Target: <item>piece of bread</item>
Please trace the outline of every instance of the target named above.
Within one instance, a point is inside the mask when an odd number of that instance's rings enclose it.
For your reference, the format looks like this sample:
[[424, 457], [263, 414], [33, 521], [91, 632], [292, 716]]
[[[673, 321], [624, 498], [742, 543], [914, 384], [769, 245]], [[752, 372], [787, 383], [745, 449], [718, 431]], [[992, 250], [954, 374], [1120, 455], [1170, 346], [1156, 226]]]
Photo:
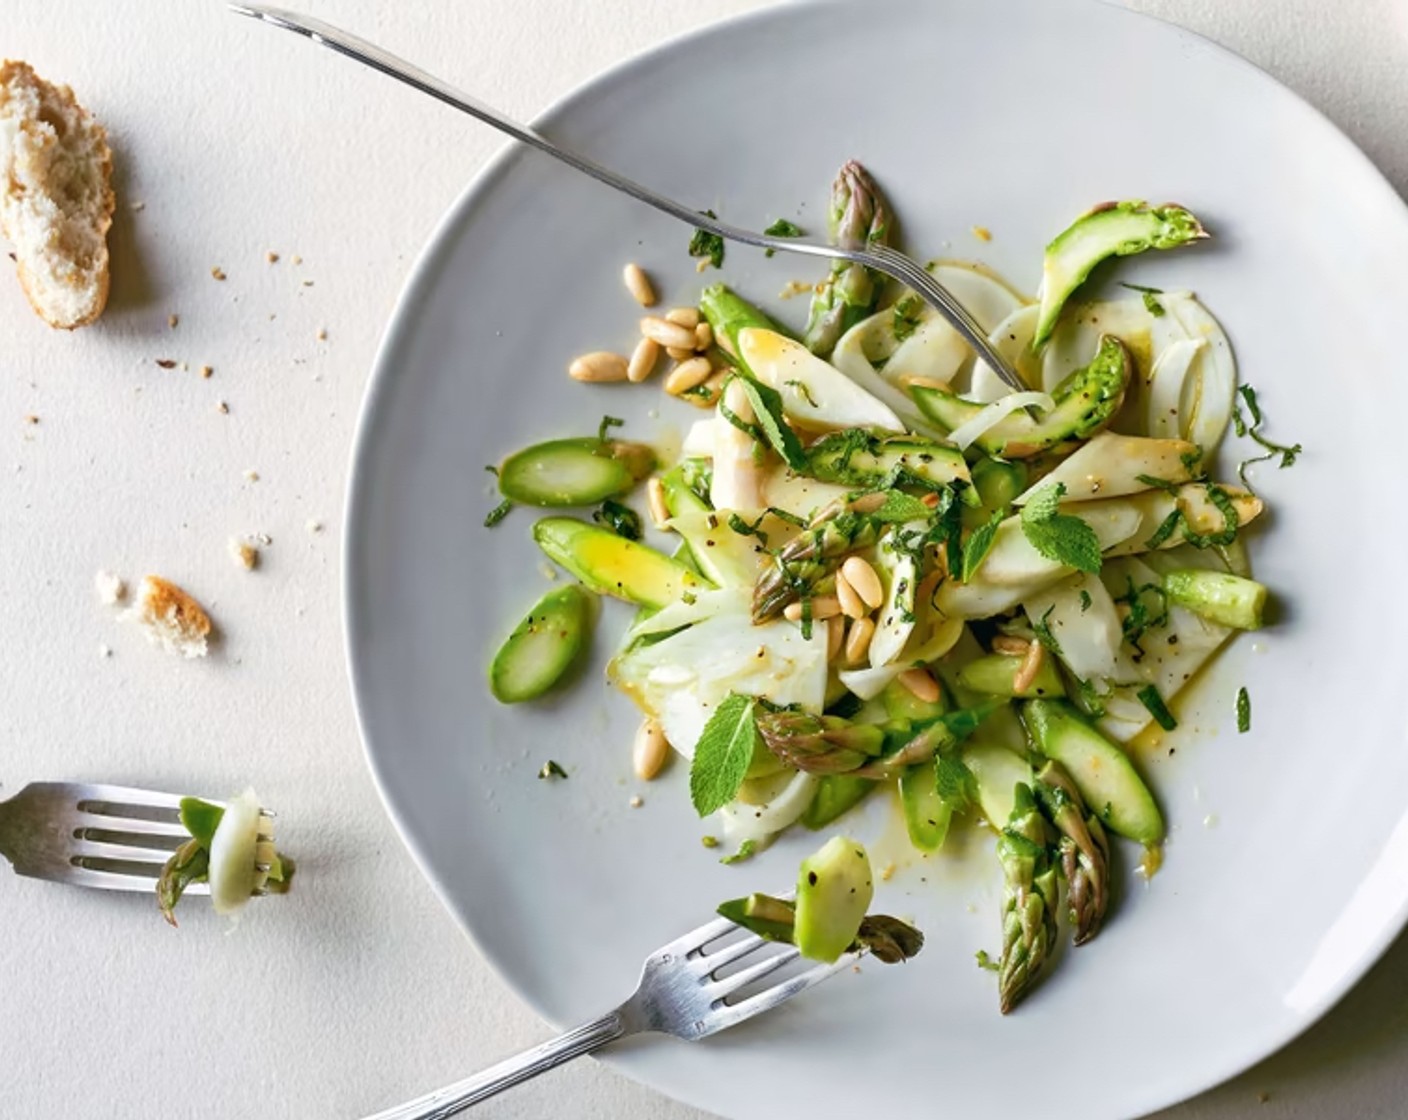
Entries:
[[199, 603], [180, 587], [158, 576], [149, 575], [144, 577], [138, 589], [133, 607], [127, 612], [127, 617], [141, 624], [146, 630], [149, 640], [187, 658], [203, 657], [208, 653], [208, 637], [212, 628], [211, 620]]
[[106, 241], [115, 203], [111, 182], [112, 162], [104, 128], [78, 104], [70, 88], [45, 82], [25, 62], [5, 61], [0, 70], [0, 229], [14, 246], [21, 285], [34, 310], [54, 328], [72, 329], [92, 322], [102, 313], [109, 291], [109, 254]]

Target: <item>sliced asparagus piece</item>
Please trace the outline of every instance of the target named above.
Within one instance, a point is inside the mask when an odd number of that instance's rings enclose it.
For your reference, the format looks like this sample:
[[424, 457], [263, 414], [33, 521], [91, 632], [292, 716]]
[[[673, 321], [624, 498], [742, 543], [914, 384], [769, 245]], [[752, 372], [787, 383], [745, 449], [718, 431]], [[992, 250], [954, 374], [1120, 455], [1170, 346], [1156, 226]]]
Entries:
[[533, 699], [548, 691], [573, 665], [586, 644], [591, 624], [591, 602], [589, 593], [573, 583], [545, 594], [513, 631], [496, 653], [489, 670], [490, 691], [502, 703], [516, 703]]
[[1071, 777], [1059, 763], [1048, 759], [1036, 773], [1035, 789], [1042, 807], [1061, 835], [1058, 847], [1067, 888], [1067, 908], [1075, 945], [1084, 944], [1099, 932], [1109, 901], [1109, 842], [1099, 820], [1087, 807]]
[[[720, 915], [768, 940], [790, 944], [794, 942], [795, 918], [795, 903], [763, 894], [754, 894], [744, 898], [729, 900], [717, 907]], [[885, 915], [867, 915], [861, 922], [855, 941], [848, 947], [849, 951], [867, 950], [882, 963], [900, 963], [915, 956], [922, 948], [925, 939], [919, 930], [895, 918]]]
[[826, 434], [807, 449], [807, 474], [819, 480], [865, 489], [875, 488], [899, 475], [898, 484], [905, 485], [907, 478], [936, 487], [949, 483], [970, 481], [969, 469], [961, 452], [945, 444], [915, 436], [892, 436], [856, 428]]
[[1164, 821], [1155, 799], [1127, 754], [1084, 721], [1067, 702], [1054, 700], [1027, 701], [1022, 710], [1023, 719], [1039, 753], [1060, 763], [1070, 775], [1087, 805], [1091, 806], [1103, 824], [1115, 832], [1149, 846], [1159, 843], [1164, 836]]
[[843, 512], [826, 518], [800, 534], [781, 549], [758, 578], [753, 597], [753, 617], [756, 622], [763, 622], [781, 613], [789, 601], [798, 597], [811, 594], [819, 581], [834, 572], [848, 553], [875, 544], [880, 527], [874, 519], [862, 514]]
[[1004, 874], [1002, 909], [1002, 949], [999, 962], [999, 989], [1001, 1013], [1008, 1014], [1035, 983], [1055, 943], [1057, 933], [1056, 910], [1059, 899], [1059, 881], [1052, 857], [1049, 830], [1029, 786], [1023, 784], [1016, 786], [1013, 812], [998, 840], [997, 855]]
[[899, 791], [907, 832], [911, 843], [921, 851], [932, 851], [940, 849], [947, 837], [954, 812], [954, 805], [942, 797], [939, 789], [936, 765], [932, 761], [907, 768], [899, 777]]
[[[811, 352], [823, 357], [829, 354], [844, 333], [872, 312], [881, 286], [881, 278], [864, 266], [838, 260], [813, 297], [804, 340]], [[859, 248], [869, 244], [888, 244], [893, 233], [893, 219], [886, 199], [869, 174], [858, 162], [851, 160], [842, 167], [833, 183], [828, 214], [828, 226], [831, 242], [844, 247]]]
[[645, 606], [660, 608], [680, 598], [683, 594], [696, 592], [706, 585], [681, 562], [640, 543], [627, 540], [599, 527], [573, 518], [549, 517], [536, 522], [533, 531], [534, 539], [546, 555], [584, 583], [591, 590]]
[[1002, 654], [990, 654], [974, 659], [958, 671], [958, 680], [964, 687], [984, 694], [1014, 698], [1060, 697], [1065, 695], [1064, 685], [1050, 656], [1045, 658], [1032, 681], [1019, 691], [1015, 686], [1015, 679], [1024, 664], [1024, 657]]
[[590, 505], [627, 492], [655, 467], [654, 451], [642, 444], [592, 438], [572, 438], [551, 441], [530, 446], [506, 458], [498, 469], [498, 487], [505, 497], [524, 504], [541, 507], [566, 507]]
[[1219, 625], [1246, 630], [1260, 629], [1268, 588], [1253, 580], [1212, 570], [1184, 569], [1167, 572], [1163, 578], [1163, 587], [1169, 601]]
[[[1071, 374], [1052, 394], [1056, 407], [1038, 420], [1021, 411], [1011, 413], [977, 437], [975, 444], [989, 454], [1008, 459], [1025, 459], [1069, 441], [1088, 438], [1109, 423], [1120, 410], [1131, 375], [1132, 359], [1124, 343], [1112, 335], [1103, 335], [1092, 362]], [[966, 400], [943, 389], [914, 385], [910, 392], [923, 412], [943, 430], [950, 432], [977, 416], [987, 405]]]
[[822, 777], [817, 787], [813, 800], [800, 819], [804, 827], [816, 831], [826, 827], [863, 800], [880, 786], [871, 779], [853, 777], [846, 774], [830, 774]]
[[835, 961], [854, 943], [873, 896], [873, 881], [869, 859], [864, 847], [856, 841], [837, 836], [802, 862], [797, 882], [794, 937], [796, 946], [803, 956], [825, 962]]
[[978, 500], [978, 505], [965, 508], [962, 513], [964, 528], [974, 529], [986, 522], [999, 510], [1006, 511], [1027, 486], [1028, 470], [1024, 463], [983, 457], [971, 466], [970, 471], [973, 488]]
[[1112, 256], [1128, 256], [1149, 250], [1174, 248], [1208, 236], [1197, 218], [1186, 209], [1175, 206], [1151, 207], [1141, 201], [1110, 202], [1097, 207], [1081, 217], [1049, 243], [1044, 254], [1041, 290], [1041, 311], [1033, 344], [1039, 351], [1055, 328], [1064, 304], [1100, 262]]
[[986, 742], [971, 742], [962, 748], [960, 758], [974, 777], [977, 786], [978, 808], [991, 827], [999, 832], [1014, 813], [1016, 787], [1033, 782], [1032, 769], [1026, 760], [1016, 752], [996, 743]]

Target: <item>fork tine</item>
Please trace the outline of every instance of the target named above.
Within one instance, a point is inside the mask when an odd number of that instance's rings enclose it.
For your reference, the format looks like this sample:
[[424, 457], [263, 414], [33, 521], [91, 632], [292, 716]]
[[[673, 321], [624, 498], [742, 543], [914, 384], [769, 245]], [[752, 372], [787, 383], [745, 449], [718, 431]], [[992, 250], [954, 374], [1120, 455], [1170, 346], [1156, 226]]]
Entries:
[[739, 928], [728, 919], [719, 917], [697, 928], [657, 950], [657, 955], [668, 954], [678, 957], [687, 956], [690, 952], [701, 949], [705, 945], [732, 930]]
[[692, 962], [696, 967], [696, 971], [702, 975], [710, 974], [752, 953], [765, 944], [775, 944], [755, 934], [750, 935], [728, 945], [714, 953], [701, 956]]
[[107, 841], [84, 837], [76, 840], [71, 851], [71, 857], [75, 859], [106, 859], [133, 862], [151, 863], [159, 869], [165, 863], [172, 853], [172, 849], [166, 849]]
[[177, 821], [167, 822], [120, 816], [109, 816], [82, 812], [75, 820], [75, 830], [80, 832], [88, 830], [167, 838], [189, 839], [190, 833]]
[[708, 1019], [708, 1033], [712, 1033], [729, 1027], [775, 1007], [796, 995], [855, 963], [859, 958], [859, 954], [847, 953], [832, 965], [819, 965], [774, 987], [743, 1000], [731, 1006], [726, 1005], [718, 1007]]
[[797, 959], [800, 955], [795, 946], [787, 946], [783, 951], [772, 955], [757, 963], [719, 980], [710, 986], [711, 993], [721, 1000], [736, 992], [740, 991], [750, 984]]

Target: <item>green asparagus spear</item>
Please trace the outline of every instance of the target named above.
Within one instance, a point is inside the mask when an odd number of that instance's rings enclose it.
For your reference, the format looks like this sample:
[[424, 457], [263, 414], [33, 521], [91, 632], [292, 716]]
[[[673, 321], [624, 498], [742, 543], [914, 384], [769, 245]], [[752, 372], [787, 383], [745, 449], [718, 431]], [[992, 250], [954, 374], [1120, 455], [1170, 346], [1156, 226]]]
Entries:
[[1013, 814], [998, 840], [997, 852], [1005, 877], [1002, 911], [1003, 940], [999, 969], [1000, 1011], [1009, 1013], [1036, 981], [1056, 940], [1056, 909], [1059, 885], [1056, 868], [1052, 859], [1048, 824], [1040, 812], [1030, 786], [1023, 784], [1017, 787]]
[[[795, 907], [793, 902], [761, 894], [754, 894], [744, 898], [729, 900], [718, 907], [719, 914], [766, 939], [782, 943], [792, 944], [795, 918]], [[863, 919], [852, 950], [866, 949], [882, 963], [899, 963], [915, 956], [922, 948], [925, 939], [919, 930], [891, 916], [872, 914]]]
[[[845, 331], [873, 312], [881, 284], [879, 276], [864, 266], [838, 260], [813, 298], [808, 324], [803, 341], [813, 353], [823, 357], [829, 354]], [[845, 247], [859, 248], [869, 244], [887, 244], [892, 232], [893, 219], [887, 202], [868, 172], [857, 162], [849, 161], [840, 169], [832, 189], [828, 222], [831, 242]]]
[[818, 716], [794, 710], [780, 710], [768, 712], [759, 711], [755, 717], [757, 729], [767, 747], [779, 758], [800, 770], [816, 774], [840, 774], [855, 771], [883, 751], [886, 735], [885, 730], [878, 725], [856, 724], [835, 716]]
[[765, 622], [781, 613], [789, 601], [801, 596], [811, 594], [816, 583], [833, 572], [849, 552], [874, 545], [881, 525], [870, 516], [844, 511], [816, 522], [777, 552], [772, 563], [762, 572], [754, 589], [752, 616], [755, 623]]
[[1058, 845], [1067, 889], [1068, 914], [1074, 933], [1074, 944], [1080, 945], [1091, 939], [1099, 932], [1109, 901], [1109, 868], [1110, 848], [1106, 834], [1096, 815], [1089, 810], [1065, 768], [1056, 762], [1047, 760], [1036, 773], [1036, 793], [1047, 815], [1061, 835]]

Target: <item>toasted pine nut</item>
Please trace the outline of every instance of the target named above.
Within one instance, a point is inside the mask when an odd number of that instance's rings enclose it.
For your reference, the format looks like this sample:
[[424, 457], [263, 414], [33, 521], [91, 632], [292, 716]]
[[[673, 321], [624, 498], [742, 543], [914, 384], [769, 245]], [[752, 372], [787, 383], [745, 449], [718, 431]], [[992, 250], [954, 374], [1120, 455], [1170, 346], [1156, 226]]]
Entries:
[[[836, 596], [821, 595], [811, 599], [811, 617], [813, 621], [824, 621], [841, 614], [839, 602]], [[791, 621], [801, 621], [803, 615], [802, 604], [800, 600], [787, 605], [784, 610], [784, 617]]]
[[870, 612], [864, 602], [847, 579], [843, 571], [836, 574], [836, 594], [842, 614], [851, 619], [858, 620], [863, 618]]
[[949, 389], [948, 383], [936, 379], [914, 374], [901, 374], [897, 379], [903, 388], [919, 387], [943, 390]]
[[1040, 641], [1031, 641], [1022, 664], [1014, 675], [1013, 684], [1014, 692], [1019, 693], [1027, 691], [1033, 684], [1044, 663], [1045, 655], [1045, 648]]
[[646, 380], [653, 372], [658, 362], [661, 348], [657, 342], [643, 337], [636, 345], [628, 362], [627, 377], [630, 382], [637, 383]]
[[706, 322], [700, 322], [695, 329], [695, 346], [696, 350], [703, 351], [707, 350], [714, 343], [712, 327]]
[[842, 649], [845, 636], [846, 624], [844, 616], [838, 614], [827, 620], [827, 662], [833, 662]]
[[887, 495], [881, 491], [876, 491], [871, 493], [862, 495], [849, 503], [849, 509], [853, 512], [863, 514], [873, 513], [883, 505]]
[[862, 557], [853, 555], [845, 560], [840, 570], [852, 588], [869, 609], [877, 609], [884, 601], [884, 590], [880, 578], [871, 564]]
[[948, 565], [948, 558], [947, 543], [946, 541], [939, 544], [935, 552], [934, 562], [936, 571], [940, 572], [945, 577], [951, 575]]
[[698, 310], [692, 307], [677, 307], [666, 313], [665, 319], [670, 322], [684, 327], [692, 331], [696, 328], [701, 319]]
[[1024, 657], [1029, 653], [1029, 648], [1032, 643], [1024, 639], [1008, 635], [997, 635], [991, 641], [992, 652], [1012, 656]]
[[626, 358], [616, 353], [598, 351], [579, 356], [568, 367], [569, 375], [575, 380], [592, 383], [621, 381], [627, 378], [628, 363]]
[[664, 388], [667, 393], [677, 396], [701, 384], [709, 378], [713, 370], [712, 365], [707, 358], [695, 357], [682, 362], [673, 369], [665, 379]]
[[644, 307], [652, 307], [658, 298], [646, 273], [636, 263], [632, 262], [626, 265], [623, 272], [623, 279], [626, 287], [639, 304]]
[[676, 323], [654, 316], [647, 316], [640, 321], [640, 330], [643, 335], [654, 340], [663, 346], [693, 351], [695, 340], [693, 326], [687, 328]]
[[722, 395], [724, 382], [728, 379], [729, 375], [726, 371], [718, 371], [708, 378], [699, 388], [698, 392], [691, 393], [683, 398], [696, 407], [703, 409], [713, 409]]
[[928, 703], [936, 703], [940, 696], [939, 684], [928, 670], [923, 668], [911, 668], [899, 674], [897, 678], [900, 684], [919, 700]]
[[647, 782], [657, 776], [667, 760], [669, 749], [669, 745], [660, 724], [654, 720], [648, 718], [643, 720], [636, 734], [633, 745], [633, 764], [636, 776]]
[[845, 660], [852, 665], [857, 665], [866, 657], [875, 629], [874, 621], [867, 617], [854, 620], [849, 626], [844, 645]]
[[669, 358], [677, 362], [685, 361], [694, 356], [694, 350], [686, 349], [671, 346], [666, 348], [666, 352]]
[[649, 513], [654, 524], [658, 527], [663, 527], [670, 517], [662, 480], [657, 476], [652, 476], [647, 483], [646, 491]]
[[928, 492], [920, 499], [928, 508], [936, 508], [939, 500], [937, 492]]

